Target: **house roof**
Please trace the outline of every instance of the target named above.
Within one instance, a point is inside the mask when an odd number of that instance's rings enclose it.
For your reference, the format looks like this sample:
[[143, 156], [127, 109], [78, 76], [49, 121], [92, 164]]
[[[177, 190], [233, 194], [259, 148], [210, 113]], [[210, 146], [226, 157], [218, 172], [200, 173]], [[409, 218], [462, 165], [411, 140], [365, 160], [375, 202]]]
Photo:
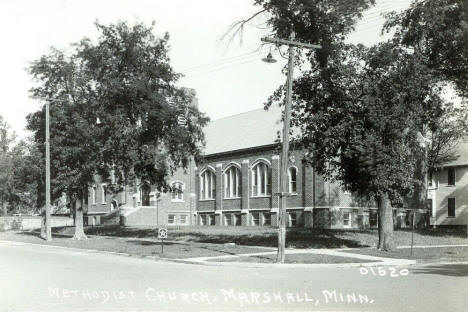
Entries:
[[460, 140], [460, 141], [455, 148], [454, 154], [456, 158], [456, 159], [445, 164], [444, 163], [444, 167], [453, 166], [457, 166], [468, 165], [468, 137], [463, 138], [465, 139]]
[[281, 114], [281, 109], [277, 106], [273, 106], [267, 111], [262, 108], [226, 117], [211, 121], [204, 129], [206, 144], [205, 151], [205, 155], [217, 154], [232, 151], [241, 150], [268, 145], [275, 144], [277, 137], [277, 133], [282, 129]]

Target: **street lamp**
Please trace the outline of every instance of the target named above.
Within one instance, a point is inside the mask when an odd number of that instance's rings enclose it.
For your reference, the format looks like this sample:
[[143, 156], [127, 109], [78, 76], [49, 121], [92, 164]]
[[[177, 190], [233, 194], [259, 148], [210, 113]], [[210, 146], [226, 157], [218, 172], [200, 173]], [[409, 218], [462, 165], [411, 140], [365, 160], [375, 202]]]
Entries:
[[261, 60], [267, 63], [275, 63], [277, 62], [276, 59], [273, 58], [271, 52], [271, 50], [266, 57]]

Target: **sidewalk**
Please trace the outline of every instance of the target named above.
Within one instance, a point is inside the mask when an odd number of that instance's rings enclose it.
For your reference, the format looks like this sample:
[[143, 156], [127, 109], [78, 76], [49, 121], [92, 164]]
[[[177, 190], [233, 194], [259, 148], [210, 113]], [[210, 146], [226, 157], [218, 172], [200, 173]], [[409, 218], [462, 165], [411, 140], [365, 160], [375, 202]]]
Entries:
[[[256, 253], [229, 255], [210, 257], [197, 257], [185, 259], [183, 260], [179, 259], [180, 262], [209, 265], [250, 266], [263, 266], [302, 267], [313, 267], [317, 266], [338, 267], [367, 266], [384, 266], [389, 265], [396, 266], [411, 265], [416, 263], [416, 260], [400, 259], [382, 257], [350, 253], [344, 252], [340, 250], [349, 250], [348, 248], [346, 249], [286, 249], [286, 257], [293, 255], [302, 255], [306, 256], [310, 255], [314, 256], [319, 255], [329, 257], [326, 259], [333, 258], [338, 258], [347, 259], [343, 262], [334, 260], [338, 263], [293, 263], [279, 264], [273, 263], [277, 253], [276, 251]], [[258, 257], [259, 256], [273, 256], [266, 259], [273, 260], [272, 263], [253, 262], [245, 261], [248, 258]]]

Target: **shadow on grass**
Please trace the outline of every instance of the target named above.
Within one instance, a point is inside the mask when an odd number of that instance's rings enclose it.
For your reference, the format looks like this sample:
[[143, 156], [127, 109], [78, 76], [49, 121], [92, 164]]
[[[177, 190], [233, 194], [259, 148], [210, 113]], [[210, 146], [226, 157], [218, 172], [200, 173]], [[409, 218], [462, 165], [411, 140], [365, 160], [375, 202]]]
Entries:
[[427, 274], [449, 276], [460, 277], [464, 277], [468, 276], [468, 264], [451, 264], [449, 265], [434, 265], [415, 268], [411, 268], [411, 274]]
[[[467, 236], [467, 232], [465, 228], [455, 227], [451, 228], [447, 227], [448, 228], [438, 228], [414, 229], [415, 233], [426, 236], [441, 237], [451, 237], [466, 238]], [[411, 229], [401, 229], [398, 231], [402, 231], [411, 233]]]
[[[168, 228], [169, 235], [168, 239], [192, 242], [221, 244], [232, 243], [245, 246], [254, 246], [277, 247], [277, 233], [275, 228], [261, 227], [257, 228], [249, 227], [234, 227], [230, 228], [213, 226], [211, 227], [201, 227], [172, 228]], [[353, 233], [370, 233], [366, 230], [347, 231], [320, 229], [290, 228], [287, 232], [287, 247], [302, 248], [314, 248], [369, 247], [364, 243], [353, 237]], [[102, 235], [125, 238], [157, 238], [158, 228], [150, 228], [122, 227], [118, 225], [111, 225], [107, 226], [102, 226], [86, 227], [85, 232], [89, 235]], [[61, 228], [54, 228], [54, 232], [64, 234], [73, 234], [75, 228], [71, 227], [63, 227]]]
[[[34, 230], [32, 231], [26, 231], [18, 232], [16, 233], [24, 236], [35, 237], [36, 237], [40, 239], [45, 241], [41, 236], [40, 230]], [[54, 235], [54, 233], [52, 233], [52, 238], [57, 238], [62, 237], [59, 235]]]
[[[145, 246], [160, 246], [162, 242], [158, 241], [151, 241], [133, 240], [126, 240], [127, 243], [131, 243], [136, 245]], [[164, 246], [175, 245], [179, 245], [176, 243], [164, 242]]]

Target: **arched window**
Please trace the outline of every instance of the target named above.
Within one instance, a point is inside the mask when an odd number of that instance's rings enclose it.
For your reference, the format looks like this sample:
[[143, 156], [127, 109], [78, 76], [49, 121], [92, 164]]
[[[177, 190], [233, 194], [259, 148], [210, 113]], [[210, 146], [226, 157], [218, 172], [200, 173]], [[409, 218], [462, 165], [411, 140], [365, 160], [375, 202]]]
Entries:
[[150, 196], [151, 188], [149, 184], [145, 183], [141, 186], [140, 191], [140, 198], [141, 206], [150, 206]]
[[105, 184], [101, 184], [101, 202], [102, 204], [106, 204], [107, 194], [107, 185]]
[[230, 166], [224, 173], [224, 194], [225, 198], [236, 198], [241, 196], [241, 174], [239, 169], [235, 166]]
[[288, 171], [288, 175], [289, 189], [288, 188], [289, 193], [296, 193], [297, 191], [297, 169], [294, 167], [290, 167]]
[[203, 200], [209, 199], [213, 199], [215, 198], [216, 186], [216, 178], [214, 173], [210, 170], [205, 170], [200, 176], [200, 199]]
[[97, 204], [97, 189], [96, 185], [93, 185], [92, 187], [91, 194], [92, 204], [95, 205]]
[[183, 194], [184, 184], [181, 182], [173, 182], [171, 185], [171, 201], [183, 201]]
[[264, 196], [271, 195], [271, 177], [269, 167], [266, 163], [260, 162], [254, 166], [251, 170], [252, 184], [252, 196]]

